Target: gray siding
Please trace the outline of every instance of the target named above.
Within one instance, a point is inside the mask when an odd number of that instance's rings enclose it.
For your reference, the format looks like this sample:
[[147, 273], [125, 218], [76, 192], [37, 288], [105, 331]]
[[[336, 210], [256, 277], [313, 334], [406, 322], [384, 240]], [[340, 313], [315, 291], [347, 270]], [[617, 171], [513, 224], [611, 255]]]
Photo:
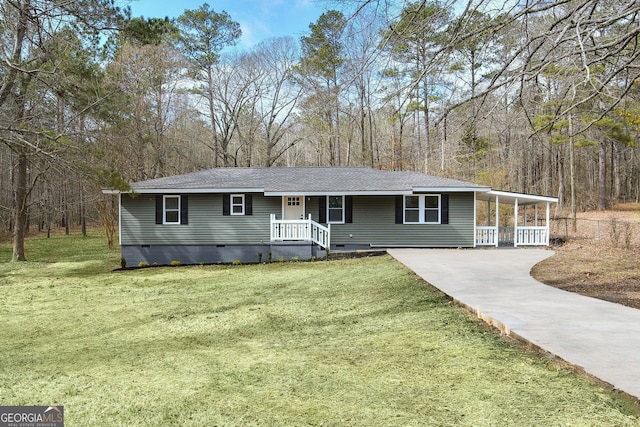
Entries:
[[[253, 216], [222, 216], [222, 194], [207, 195], [189, 194], [189, 223], [185, 225], [155, 225], [155, 195], [142, 195], [135, 197], [122, 195], [121, 225], [123, 245], [249, 245], [268, 244], [270, 239], [269, 228], [270, 214], [274, 213], [281, 217], [282, 207], [282, 197], [265, 197], [259, 194], [253, 194]], [[474, 193], [449, 193], [449, 224], [434, 225], [428, 224], [395, 224], [395, 196], [353, 196], [353, 224], [331, 224], [331, 247], [338, 245], [351, 246], [381, 246], [474, 247]], [[318, 197], [308, 197], [305, 204], [306, 215], [311, 214], [313, 220], [318, 221]]]
[[168, 244], [172, 245], [227, 244], [250, 244], [269, 243], [270, 235], [270, 213], [281, 213], [281, 198], [277, 197], [267, 198], [258, 194], [253, 194], [253, 215], [237, 216], [222, 216], [222, 195], [218, 194], [208, 195], [190, 194], [188, 198], [189, 212], [187, 225], [155, 224], [155, 195], [142, 194], [135, 197], [123, 194], [121, 208], [122, 245], [149, 245]]
[[[474, 247], [474, 205], [475, 197], [474, 193], [449, 193], [449, 224], [395, 224], [395, 196], [353, 196], [353, 224], [331, 224], [331, 243], [333, 248], [337, 245], [352, 246], [402, 246], [447, 247]], [[317, 197], [307, 202], [307, 213], [311, 213], [314, 220], [317, 220], [318, 212]]]

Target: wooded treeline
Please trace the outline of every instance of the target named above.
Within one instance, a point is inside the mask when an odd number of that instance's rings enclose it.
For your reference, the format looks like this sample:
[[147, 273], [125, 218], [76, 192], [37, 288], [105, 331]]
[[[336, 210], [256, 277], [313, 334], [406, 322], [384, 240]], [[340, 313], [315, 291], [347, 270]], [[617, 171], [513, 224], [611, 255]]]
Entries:
[[235, 47], [242, 30], [232, 17], [205, 4], [174, 19], [133, 17], [112, 0], [0, 0], [0, 77], [0, 228], [14, 235], [14, 259], [24, 259], [23, 237], [29, 228], [78, 225], [85, 219], [108, 221], [111, 201], [100, 193], [100, 187], [124, 188], [130, 182], [213, 167], [259, 167], [316, 165], [367, 166], [384, 169], [413, 170], [486, 184], [498, 189], [558, 196], [563, 210], [601, 208], [619, 201], [640, 199], [640, 164], [638, 142], [640, 127], [640, 2], [634, 0], [528, 1], [523, 2], [362, 0], [327, 2], [327, 10], [300, 39], [289, 37], [266, 40], [246, 52]]

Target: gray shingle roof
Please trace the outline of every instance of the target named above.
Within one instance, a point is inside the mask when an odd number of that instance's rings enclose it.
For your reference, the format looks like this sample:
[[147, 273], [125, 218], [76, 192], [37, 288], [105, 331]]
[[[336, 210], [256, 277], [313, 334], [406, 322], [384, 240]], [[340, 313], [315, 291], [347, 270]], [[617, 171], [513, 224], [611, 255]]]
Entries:
[[402, 171], [385, 171], [362, 167], [300, 167], [282, 168], [274, 167], [272, 168], [217, 168], [133, 183], [130, 187], [137, 192], [171, 191], [182, 192], [208, 192], [241, 190], [245, 192], [252, 190], [268, 193], [311, 194], [333, 193], [352, 194], [373, 192], [390, 193], [410, 192], [416, 189], [450, 189], [454, 191], [488, 191], [488, 187], [462, 181], [432, 176], [416, 172]]

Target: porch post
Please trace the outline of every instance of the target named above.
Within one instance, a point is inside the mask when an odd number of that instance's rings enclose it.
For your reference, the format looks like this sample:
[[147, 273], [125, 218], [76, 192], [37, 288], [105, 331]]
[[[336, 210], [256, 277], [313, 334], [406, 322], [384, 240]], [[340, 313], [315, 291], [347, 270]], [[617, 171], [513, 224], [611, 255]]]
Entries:
[[499, 197], [500, 196], [496, 195], [495, 206], [496, 215], [495, 222], [495, 247], [499, 246], [500, 235], [499, 228], [500, 230], [499, 217]]
[[550, 223], [549, 219], [550, 211], [550, 204], [551, 203], [547, 202], [546, 207], [546, 233], [546, 245], [548, 246], [550, 242]]
[[477, 203], [478, 199], [478, 192], [474, 191], [473, 208], [473, 247], [476, 248], [478, 243], [478, 231], [477, 227], [479, 226], [478, 221]]
[[519, 209], [518, 204], [518, 198], [515, 199], [514, 208], [514, 247], [518, 247], [518, 213]]

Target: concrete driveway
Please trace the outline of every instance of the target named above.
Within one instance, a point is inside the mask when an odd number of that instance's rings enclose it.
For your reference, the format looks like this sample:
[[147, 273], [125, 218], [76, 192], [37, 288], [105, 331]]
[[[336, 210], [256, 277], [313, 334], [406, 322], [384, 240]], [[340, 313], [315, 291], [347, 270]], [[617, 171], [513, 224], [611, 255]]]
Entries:
[[543, 284], [530, 277], [530, 269], [540, 261], [553, 255], [553, 251], [541, 249], [510, 249], [389, 249], [388, 253], [415, 272], [425, 280], [477, 314], [486, 321], [504, 332], [515, 336], [540, 348], [582, 369], [588, 373], [635, 397], [640, 399], [640, 310], [560, 290]]

